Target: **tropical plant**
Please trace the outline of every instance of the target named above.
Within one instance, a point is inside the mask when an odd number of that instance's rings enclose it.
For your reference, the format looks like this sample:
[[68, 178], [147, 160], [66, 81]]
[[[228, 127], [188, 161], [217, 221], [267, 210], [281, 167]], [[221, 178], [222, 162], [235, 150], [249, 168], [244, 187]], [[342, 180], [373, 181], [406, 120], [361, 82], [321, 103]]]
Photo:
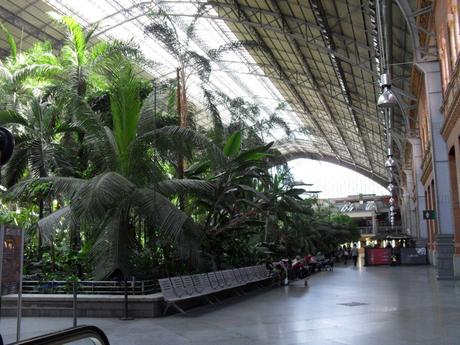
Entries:
[[[91, 253], [96, 264], [95, 277], [103, 277], [118, 270], [125, 275], [129, 270], [130, 253], [135, 244], [134, 228], [137, 222], [143, 222], [167, 239], [176, 239], [183, 233], [189, 218], [172, 204], [167, 197], [169, 191], [176, 193], [188, 192], [193, 189], [204, 190], [213, 188], [207, 181], [162, 181], [165, 177], [159, 165], [149, 157], [148, 145], [158, 137], [166, 135], [170, 138], [188, 136], [198, 138], [199, 135], [190, 131], [175, 131], [175, 128], [163, 128], [154, 133], [146, 133], [139, 135], [139, 121], [142, 112], [149, 109], [142, 109], [139, 93], [139, 82], [131, 65], [125, 62], [115, 67], [112, 63], [105, 66], [105, 74], [111, 85], [110, 100], [112, 119], [112, 128], [103, 125], [93, 113], [94, 121], [87, 120], [83, 125], [86, 145], [97, 149], [90, 151], [91, 161], [98, 174], [88, 179], [65, 177], [50, 177], [39, 180], [51, 183], [52, 195], [61, 195], [70, 203], [40, 221], [39, 225], [45, 236], [50, 237], [60, 225], [63, 219], [69, 224], [77, 221], [86, 232], [86, 237], [94, 242]], [[18, 196], [26, 194], [34, 180], [30, 180], [17, 184], [13, 193]], [[206, 138], [202, 138], [207, 147], [212, 146]]]
[[[60, 66], [55, 64], [56, 60], [52, 58], [53, 54], [46, 48], [47, 44], [38, 43], [30, 52], [18, 52], [16, 42], [14, 38], [4, 25], [0, 22], [0, 31], [5, 36], [9, 46], [10, 51], [10, 55], [0, 62], [0, 83], [2, 108], [9, 108], [15, 111], [20, 101], [20, 96], [31, 94], [28, 83], [32, 80], [36, 82], [57, 75], [57, 73], [62, 72]], [[42, 50], [42, 54], [36, 54], [37, 50]], [[45, 56], [51, 57], [45, 60]], [[39, 59], [37, 55], [41, 55]]]

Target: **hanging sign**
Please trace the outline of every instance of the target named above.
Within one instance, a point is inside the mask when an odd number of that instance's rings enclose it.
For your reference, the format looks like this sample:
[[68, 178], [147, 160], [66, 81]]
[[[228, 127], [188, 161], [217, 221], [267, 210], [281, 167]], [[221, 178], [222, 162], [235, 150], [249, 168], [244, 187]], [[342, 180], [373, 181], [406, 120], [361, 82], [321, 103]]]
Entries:
[[424, 210], [423, 213], [423, 219], [426, 220], [432, 220], [436, 219], [436, 212], [433, 210]]

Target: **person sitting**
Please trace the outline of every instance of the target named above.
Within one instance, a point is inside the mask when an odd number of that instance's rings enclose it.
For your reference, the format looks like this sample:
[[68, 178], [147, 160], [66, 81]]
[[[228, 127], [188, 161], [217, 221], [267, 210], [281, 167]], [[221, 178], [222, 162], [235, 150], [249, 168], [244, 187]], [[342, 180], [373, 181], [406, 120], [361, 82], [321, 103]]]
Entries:
[[294, 274], [294, 278], [296, 279], [300, 279], [304, 278], [304, 263], [300, 256], [296, 256], [296, 257], [293, 261], [292, 265], [292, 269]]
[[316, 257], [310, 254], [307, 256], [308, 260], [306, 262], [309, 268], [310, 272], [314, 272], [319, 268], [318, 263]]

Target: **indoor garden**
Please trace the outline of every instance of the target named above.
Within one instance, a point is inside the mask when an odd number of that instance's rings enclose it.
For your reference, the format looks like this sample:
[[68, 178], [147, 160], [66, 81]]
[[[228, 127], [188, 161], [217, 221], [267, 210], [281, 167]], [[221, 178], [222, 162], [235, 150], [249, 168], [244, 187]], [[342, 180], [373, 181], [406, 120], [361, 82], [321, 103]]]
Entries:
[[[339, 244], [358, 240], [359, 232], [347, 216], [335, 214], [331, 208], [322, 206], [304, 188], [305, 184], [295, 180], [286, 164], [279, 164], [278, 153], [265, 133], [274, 129], [288, 138], [293, 132], [278, 113], [285, 108], [282, 103], [267, 116], [263, 115], [259, 105], [241, 98], [232, 98], [209, 87], [213, 59], [218, 59], [225, 50], [240, 49], [251, 42], [229, 45], [200, 56], [187, 45], [194, 33], [192, 21], [185, 38], [177, 36], [166, 14], [157, 14], [157, 19], [145, 28], [145, 34], [157, 38], [178, 62], [175, 78], [153, 78], [146, 71], [156, 70], [156, 63], [145, 58], [132, 41], [100, 41], [91, 37], [97, 27], [83, 28], [71, 16], [57, 19], [68, 39], [59, 47], [47, 42], [37, 42], [31, 49], [23, 50], [4, 26], [0, 24], [1, 33], [9, 43], [9, 55], [0, 61], [0, 124], [13, 132], [16, 144], [12, 158], [1, 169], [2, 196], [0, 214], [2, 223], [16, 225], [26, 231], [25, 275], [34, 280], [114, 279], [134, 276], [138, 280], [251, 265], [263, 261], [267, 255], [279, 258], [334, 250]], [[188, 95], [191, 87], [201, 89], [202, 98], [198, 100]], [[193, 74], [200, 85], [189, 83]]]

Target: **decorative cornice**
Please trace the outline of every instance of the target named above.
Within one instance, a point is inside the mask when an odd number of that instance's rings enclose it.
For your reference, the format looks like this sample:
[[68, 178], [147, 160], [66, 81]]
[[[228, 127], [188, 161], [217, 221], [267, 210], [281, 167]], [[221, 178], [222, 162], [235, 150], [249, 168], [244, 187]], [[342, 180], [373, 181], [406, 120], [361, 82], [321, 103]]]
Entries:
[[432, 160], [431, 149], [429, 149], [425, 151], [422, 163], [422, 172], [421, 181], [423, 185], [426, 185], [426, 183], [432, 171]]
[[460, 117], [459, 107], [460, 103], [460, 59], [457, 59], [455, 66], [454, 71], [446, 89], [444, 96], [444, 100], [441, 107], [441, 111], [444, 115], [445, 119], [444, 124], [441, 130], [441, 134], [446, 141], [450, 134], [456, 123]]

